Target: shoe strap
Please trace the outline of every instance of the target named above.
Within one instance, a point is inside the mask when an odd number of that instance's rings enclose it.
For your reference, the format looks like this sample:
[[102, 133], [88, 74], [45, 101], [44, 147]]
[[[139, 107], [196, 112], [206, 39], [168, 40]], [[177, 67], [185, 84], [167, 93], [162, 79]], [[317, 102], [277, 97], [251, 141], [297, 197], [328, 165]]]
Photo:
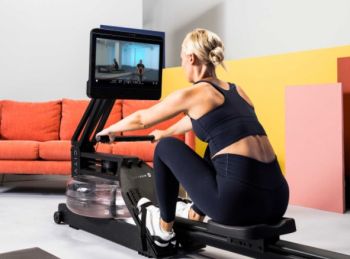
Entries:
[[183, 203], [189, 204], [187, 203], [192, 203], [192, 201], [191, 200], [179, 197], [178, 196], [177, 201], [185, 202]]
[[145, 208], [151, 205], [152, 205], [154, 204], [150, 201], [145, 203], [141, 205], [140, 204], [141, 209]]

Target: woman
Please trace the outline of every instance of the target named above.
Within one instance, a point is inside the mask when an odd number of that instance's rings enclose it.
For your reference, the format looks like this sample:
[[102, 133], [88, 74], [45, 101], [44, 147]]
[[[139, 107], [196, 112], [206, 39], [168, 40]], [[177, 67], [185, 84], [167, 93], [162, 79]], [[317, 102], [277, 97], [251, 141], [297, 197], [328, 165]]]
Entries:
[[[151, 133], [158, 142], [154, 156], [154, 168], [159, 209], [152, 205], [147, 207], [147, 218], [146, 225], [151, 235], [155, 236], [156, 245], [167, 246], [175, 236], [172, 227], [176, 214], [194, 220], [203, 220], [205, 215], [217, 222], [229, 225], [242, 225], [272, 222], [282, 217], [286, 210], [289, 197], [289, 189], [280, 169], [276, 156], [263, 128], [256, 117], [253, 105], [241, 88], [231, 83], [225, 82], [216, 77], [215, 69], [217, 65], [223, 65], [224, 55], [224, 46], [219, 37], [212, 32], [202, 29], [197, 29], [187, 34], [183, 42], [181, 53], [182, 66], [188, 79], [193, 85], [183, 89], [176, 91], [154, 106], [144, 110], [140, 110], [102, 131], [97, 135], [109, 135], [111, 139], [116, 132], [146, 128], [184, 112], [186, 116], [178, 122], [165, 130], [157, 130]], [[169, 136], [183, 133], [193, 129], [200, 139], [209, 143], [204, 160], [182, 142]], [[183, 185], [194, 203], [192, 204], [177, 202], [179, 183]], [[138, 203], [139, 207], [149, 201], [143, 197]]]

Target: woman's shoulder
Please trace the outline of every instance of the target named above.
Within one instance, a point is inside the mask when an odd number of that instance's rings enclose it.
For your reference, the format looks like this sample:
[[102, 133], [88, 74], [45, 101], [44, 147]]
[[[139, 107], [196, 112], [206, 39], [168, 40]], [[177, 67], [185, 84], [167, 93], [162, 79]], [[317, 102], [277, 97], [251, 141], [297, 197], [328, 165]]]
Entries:
[[200, 83], [190, 85], [183, 88], [177, 90], [172, 93], [173, 96], [177, 96], [185, 102], [189, 101], [192, 104], [203, 102], [204, 102], [212, 97], [212, 89], [213, 87], [208, 83], [204, 82], [200, 82]]

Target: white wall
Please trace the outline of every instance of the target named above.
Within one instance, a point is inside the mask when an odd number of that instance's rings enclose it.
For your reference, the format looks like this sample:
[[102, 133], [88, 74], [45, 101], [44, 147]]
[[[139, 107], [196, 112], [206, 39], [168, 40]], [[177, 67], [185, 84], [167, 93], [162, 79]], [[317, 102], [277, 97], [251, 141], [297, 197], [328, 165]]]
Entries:
[[0, 99], [6, 99], [32, 101], [43, 101], [64, 98], [86, 98], [86, 83], [88, 75], [89, 34], [90, 30], [102, 24], [138, 28], [142, 28], [142, 0], [125, 1], [121, 0], [0, 0]]
[[226, 59], [233, 59], [336, 46], [350, 44], [350, 0], [344, 0], [214, 0], [178, 0], [174, 1], [154, 0], [28, 0], [0, 0], [0, 99], [9, 99], [33, 101], [55, 99], [64, 97], [73, 98], [84, 98], [88, 71], [89, 30], [102, 24], [159, 30], [166, 32], [166, 66], [175, 66], [180, 64], [179, 53], [182, 40], [186, 33], [195, 27], [205, 27], [218, 33], [224, 40], [226, 47]]
[[207, 28], [218, 33], [224, 41], [226, 48], [226, 59], [234, 59], [259, 56], [313, 49], [324, 48], [350, 44], [350, 0], [344, 0], [190, 0], [165, 1], [161, 0], [144, 0], [143, 28], [166, 31], [166, 66], [175, 66], [180, 64], [179, 52], [182, 40], [187, 32], [197, 27]]

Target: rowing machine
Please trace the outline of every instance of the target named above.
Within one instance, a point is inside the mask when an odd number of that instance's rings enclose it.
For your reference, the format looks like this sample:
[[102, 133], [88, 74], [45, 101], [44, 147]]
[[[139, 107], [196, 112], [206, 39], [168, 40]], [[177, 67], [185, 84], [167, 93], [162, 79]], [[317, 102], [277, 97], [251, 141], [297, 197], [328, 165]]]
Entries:
[[[59, 224], [64, 223], [75, 229], [81, 229], [120, 244], [137, 251], [145, 256], [158, 258], [173, 255], [184, 251], [193, 252], [203, 248], [207, 245], [216, 247], [255, 258], [350, 258], [350, 256], [290, 242], [280, 240], [280, 236], [297, 231], [294, 219], [284, 218], [273, 224], [262, 224], [250, 226], [227, 226], [211, 221], [206, 223], [196, 222], [177, 217], [174, 226], [178, 243], [177, 247], [162, 248], [155, 245], [145, 228], [145, 222], [139, 219], [139, 211], [136, 206], [138, 200], [142, 197], [146, 197], [157, 205], [157, 200], [154, 192], [153, 169], [143, 161], [136, 157], [129, 156], [111, 155], [95, 152], [94, 148], [95, 138], [89, 138], [86, 132], [97, 125], [87, 125], [89, 121], [95, 121], [95, 124], [106, 118], [104, 111], [110, 112], [105, 107], [112, 107], [113, 100], [92, 100], [73, 138], [72, 144], [72, 169], [73, 177], [85, 175], [111, 180], [118, 182], [121, 189], [122, 196], [133, 220], [131, 223], [122, 219], [110, 218], [96, 218], [78, 215], [70, 210], [66, 204], [59, 204], [58, 210], [54, 215], [55, 222]], [[113, 141], [140, 141], [153, 140], [153, 136], [118, 136]], [[109, 137], [102, 137], [99, 142], [109, 142]], [[99, 111], [98, 115], [91, 111]], [[102, 167], [108, 163], [107, 169]]]
[[[281, 240], [279, 236], [296, 231], [294, 219], [284, 218], [272, 224], [264, 224], [249, 226], [226, 226], [210, 220], [206, 223], [196, 222], [181, 218], [176, 218], [174, 226], [177, 239], [177, 245], [164, 248], [155, 245], [145, 226], [145, 213], [139, 211], [136, 205], [140, 197], [147, 197], [157, 206], [157, 200], [154, 192], [153, 169], [138, 157], [113, 155], [96, 152], [96, 143], [95, 134], [102, 130], [117, 98], [134, 99], [159, 99], [161, 91], [164, 37], [151, 35], [136, 30], [130, 32], [122, 31], [117, 32], [95, 29], [91, 31], [90, 42], [90, 62], [89, 77], [87, 93], [91, 100], [72, 138], [71, 158], [72, 164], [72, 178], [82, 184], [71, 188], [72, 195], [66, 200], [74, 203], [59, 204], [58, 209], [54, 214], [54, 221], [59, 224], [64, 223], [75, 229], [81, 229], [112, 241], [137, 251], [143, 255], [157, 258], [174, 255], [182, 251], [189, 252], [200, 250], [207, 245], [216, 247], [255, 258], [315, 258], [319, 259], [332, 258], [350, 258], [350, 256]], [[123, 78], [133, 74], [125, 71], [131, 67], [126, 66], [124, 72], [117, 74], [100, 74], [98, 68], [99, 64], [108, 64], [109, 60], [102, 60], [112, 55], [104, 55], [113, 48], [104, 49], [107, 45], [116, 48], [122, 48], [123, 44], [130, 46], [136, 46], [152, 53], [159, 53], [153, 58], [158, 60], [158, 66], [146, 74], [143, 81], [139, 81], [132, 78]], [[109, 183], [120, 190], [123, 202], [131, 217], [131, 222], [117, 216], [117, 206], [114, 202], [115, 191], [110, 192], [110, 202], [106, 213], [96, 214], [103, 217], [92, 217], [93, 213], [89, 214], [89, 206], [94, 203], [88, 203], [86, 197], [90, 195], [95, 203], [100, 201], [94, 194], [100, 186], [109, 185]], [[140, 141], [153, 140], [153, 136], [118, 136], [113, 141]], [[109, 142], [109, 138], [101, 137], [99, 142]], [[80, 210], [75, 210], [74, 204], [81, 205]], [[121, 53], [122, 49], [116, 49], [114, 53]], [[110, 191], [116, 188], [106, 188]], [[128, 40], [133, 44], [127, 45]], [[85, 200], [79, 200], [82, 196]]]

